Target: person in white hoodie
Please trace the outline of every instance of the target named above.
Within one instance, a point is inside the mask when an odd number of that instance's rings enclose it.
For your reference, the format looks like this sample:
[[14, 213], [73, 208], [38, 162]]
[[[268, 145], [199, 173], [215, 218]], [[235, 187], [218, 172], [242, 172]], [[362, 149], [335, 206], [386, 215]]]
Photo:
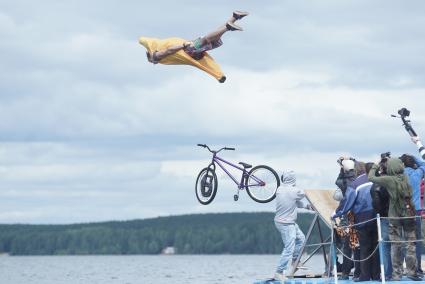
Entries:
[[286, 273], [289, 261], [292, 260], [292, 265], [300, 253], [301, 247], [305, 240], [305, 236], [296, 223], [297, 217], [297, 208], [302, 208], [311, 209], [310, 205], [304, 200], [305, 196], [304, 190], [297, 187], [296, 184], [296, 177], [293, 171], [283, 172], [281, 178], [282, 184], [278, 189], [276, 195], [276, 212], [274, 220], [276, 228], [280, 232], [284, 246], [275, 274], [274, 279], [282, 281], [286, 279]]

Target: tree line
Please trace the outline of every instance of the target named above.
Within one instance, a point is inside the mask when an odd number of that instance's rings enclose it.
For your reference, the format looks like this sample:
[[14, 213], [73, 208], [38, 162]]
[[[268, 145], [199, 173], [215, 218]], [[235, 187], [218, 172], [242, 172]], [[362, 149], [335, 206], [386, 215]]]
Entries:
[[[65, 225], [0, 225], [0, 252], [12, 255], [70, 255], [101, 254], [160, 254], [165, 247], [174, 247], [177, 253], [182, 254], [279, 254], [282, 249], [281, 237], [274, 226], [274, 213], [221, 213], [219, 214], [199, 214], [153, 218], [140, 220], [93, 223]], [[307, 214], [299, 214], [298, 223], [301, 229], [306, 233], [314, 215]], [[311, 243], [320, 243], [317, 229], [313, 235]], [[323, 230], [325, 237], [329, 235], [329, 230], [323, 225]]]

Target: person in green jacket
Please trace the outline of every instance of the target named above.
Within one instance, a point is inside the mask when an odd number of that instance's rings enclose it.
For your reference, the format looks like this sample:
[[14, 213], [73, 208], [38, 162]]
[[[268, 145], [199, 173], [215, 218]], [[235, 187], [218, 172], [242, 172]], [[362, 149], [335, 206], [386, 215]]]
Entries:
[[[387, 175], [377, 176], [379, 166], [374, 164], [371, 169], [368, 176], [368, 180], [386, 188], [390, 197], [388, 217], [392, 218], [403, 217], [415, 217], [415, 208], [412, 201], [412, 190], [407, 178], [404, 174], [404, 166], [401, 160], [396, 158], [390, 158], [386, 161]], [[389, 230], [390, 241], [396, 241], [392, 246], [391, 254], [393, 269], [392, 280], [397, 281], [401, 279], [403, 271], [403, 265], [402, 240], [403, 234], [407, 242], [406, 261], [407, 276], [414, 281], [421, 281], [422, 279], [416, 272], [416, 260], [415, 243], [413, 242], [416, 238], [415, 233], [415, 218], [403, 218], [401, 219], [390, 219]]]

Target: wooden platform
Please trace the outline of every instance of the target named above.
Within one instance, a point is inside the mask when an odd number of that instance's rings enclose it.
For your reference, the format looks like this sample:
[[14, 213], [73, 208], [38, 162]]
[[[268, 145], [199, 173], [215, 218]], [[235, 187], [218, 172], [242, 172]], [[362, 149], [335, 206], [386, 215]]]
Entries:
[[[274, 280], [263, 280], [255, 282], [252, 283], [256, 284], [333, 284], [335, 283], [333, 277], [332, 279], [322, 278], [292, 278], [294, 279], [289, 279], [283, 282]], [[338, 284], [351, 284], [355, 283], [372, 284], [378, 284], [382, 282], [378, 281], [371, 281], [355, 282], [351, 280], [338, 280]], [[414, 284], [425, 283], [425, 281], [413, 281], [407, 278], [404, 278], [400, 281], [386, 281], [386, 283], [393, 283]]]

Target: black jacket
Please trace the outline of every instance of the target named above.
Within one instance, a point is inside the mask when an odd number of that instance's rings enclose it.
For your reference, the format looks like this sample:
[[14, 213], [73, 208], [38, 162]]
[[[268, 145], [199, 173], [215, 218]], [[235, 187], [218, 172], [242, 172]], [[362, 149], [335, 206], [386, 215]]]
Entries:
[[346, 172], [342, 169], [341, 169], [339, 174], [335, 182], [335, 183], [341, 190], [344, 196], [347, 188], [355, 179], [355, 174], [354, 170], [349, 170], [351, 171]]
[[370, 191], [370, 192], [372, 199], [372, 205], [375, 211], [375, 213], [379, 213], [381, 218], [382, 217], [388, 217], [389, 203], [389, 195], [387, 189], [374, 183]]

